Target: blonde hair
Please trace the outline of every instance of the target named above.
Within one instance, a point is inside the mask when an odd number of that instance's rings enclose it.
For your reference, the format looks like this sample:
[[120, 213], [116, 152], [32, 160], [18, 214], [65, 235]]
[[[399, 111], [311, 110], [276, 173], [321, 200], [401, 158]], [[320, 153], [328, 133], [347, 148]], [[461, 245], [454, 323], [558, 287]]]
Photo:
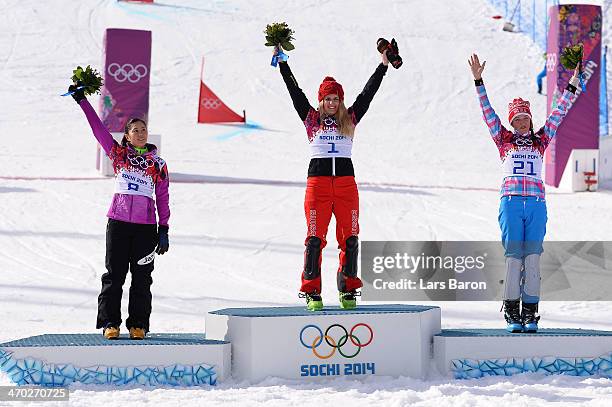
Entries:
[[340, 101], [337, 111], [334, 115], [330, 115], [325, 112], [324, 105], [324, 99], [319, 104], [319, 109], [318, 109], [321, 119], [332, 116], [336, 119], [338, 127], [338, 132], [343, 135], [352, 138], [354, 137], [355, 126], [350, 115], [349, 114], [347, 109], [345, 106], [343, 101]]

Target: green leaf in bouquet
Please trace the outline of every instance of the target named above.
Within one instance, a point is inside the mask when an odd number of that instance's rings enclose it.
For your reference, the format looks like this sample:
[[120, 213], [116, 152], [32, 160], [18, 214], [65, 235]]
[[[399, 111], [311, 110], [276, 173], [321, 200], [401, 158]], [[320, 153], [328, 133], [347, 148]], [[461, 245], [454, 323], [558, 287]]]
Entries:
[[78, 82], [85, 86], [84, 91], [85, 95], [90, 95], [99, 93], [101, 87], [103, 83], [102, 78], [98, 71], [94, 69], [88, 65], [84, 70], [80, 65], [73, 71], [73, 75], [71, 78], [74, 83]]
[[289, 42], [286, 41], [281, 43], [281, 47], [285, 50], [288, 51], [294, 50], [296, 48]]

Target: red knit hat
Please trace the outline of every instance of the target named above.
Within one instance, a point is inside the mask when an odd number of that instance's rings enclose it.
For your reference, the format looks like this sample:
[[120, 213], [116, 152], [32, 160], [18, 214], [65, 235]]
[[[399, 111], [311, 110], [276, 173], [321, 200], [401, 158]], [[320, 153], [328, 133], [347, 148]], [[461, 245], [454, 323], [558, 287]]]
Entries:
[[318, 95], [318, 101], [320, 102], [328, 95], [333, 94], [337, 94], [342, 102], [344, 98], [344, 92], [342, 87], [332, 76], [328, 76], [324, 78], [324, 79], [319, 88]]
[[513, 120], [516, 116], [521, 116], [525, 115], [532, 119], [530, 108], [530, 103], [520, 98], [515, 99], [508, 105], [509, 113], [508, 119], [511, 124]]

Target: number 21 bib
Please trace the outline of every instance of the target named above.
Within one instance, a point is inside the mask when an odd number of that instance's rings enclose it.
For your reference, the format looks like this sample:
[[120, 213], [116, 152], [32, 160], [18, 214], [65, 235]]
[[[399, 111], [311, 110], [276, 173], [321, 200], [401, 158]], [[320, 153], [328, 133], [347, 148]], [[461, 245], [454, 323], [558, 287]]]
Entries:
[[502, 164], [504, 177], [515, 176], [527, 176], [541, 180], [542, 166], [543, 158], [539, 151], [532, 149], [521, 149], [517, 150], [512, 150], [508, 152]]

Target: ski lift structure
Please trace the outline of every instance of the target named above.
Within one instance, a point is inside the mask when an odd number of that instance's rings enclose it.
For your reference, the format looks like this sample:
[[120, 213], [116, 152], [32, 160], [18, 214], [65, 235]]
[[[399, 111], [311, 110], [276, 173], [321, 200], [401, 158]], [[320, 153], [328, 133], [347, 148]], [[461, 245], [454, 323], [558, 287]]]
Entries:
[[[512, 22], [516, 13], [520, 6], [521, 0], [518, 0], [516, 5], [510, 17], [510, 19], [505, 21], [503, 27], [502, 26], [503, 31], [511, 32], [515, 32], [515, 28], [516, 28], [515, 24]], [[520, 30], [520, 25], [519, 28]]]

